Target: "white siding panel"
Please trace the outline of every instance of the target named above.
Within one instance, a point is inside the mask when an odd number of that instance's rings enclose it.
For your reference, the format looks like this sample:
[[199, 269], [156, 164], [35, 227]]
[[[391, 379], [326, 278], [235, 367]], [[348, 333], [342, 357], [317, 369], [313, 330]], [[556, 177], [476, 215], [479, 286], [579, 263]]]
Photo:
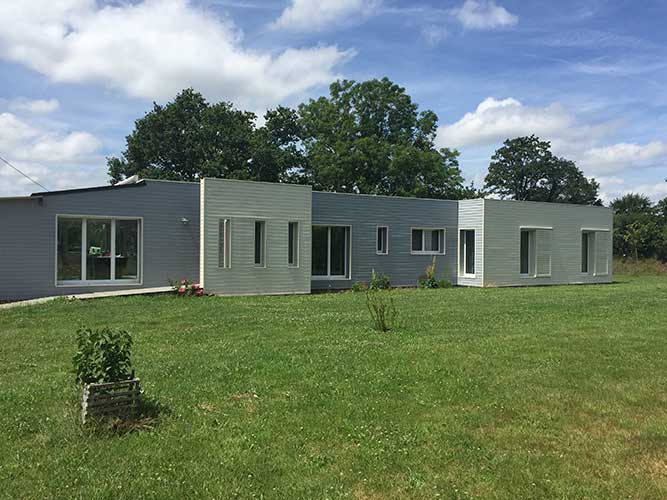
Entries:
[[485, 208], [483, 199], [475, 199], [473, 200], [465, 200], [459, 201], [458, 222], [459, 229], [469, 229], [475, 231], [475, 277], [463, 276], [461, 272], [460, 261], [461, 257], [460, 252], [460, 245], [458, 241], [460, 237], [460, 230], [456, 231], [456, 235], [458, 252], [458, 262], [456, 267], [458, 270], [457, 285], [484, 287], [485, 267], [485, 235], [484, 216]]
[[[495, 200], [485, 200], [484, 218], [485, 234], [485, 286], [539, 285], [577, 283], [603, 283], [612, 281], [611, 269], [606, 276], [596, 276], [592, 273], [581, 274], [581, 229], [590, 228], [605, 229], [606, 233], [595, 233], [610, 235], [613, 225], [613, 213], [609, 208], [565, 204]], [[539, 229], [551, 228], [551, 276], [520, 276], [520, 232], [522, 227]], [[607, 237], [599, 246], [601, 252], [606, 248], [606, 255], [611, 255], [611, 238]], [[542, 256], [539, 265], [545, 265], [546, 257]]]

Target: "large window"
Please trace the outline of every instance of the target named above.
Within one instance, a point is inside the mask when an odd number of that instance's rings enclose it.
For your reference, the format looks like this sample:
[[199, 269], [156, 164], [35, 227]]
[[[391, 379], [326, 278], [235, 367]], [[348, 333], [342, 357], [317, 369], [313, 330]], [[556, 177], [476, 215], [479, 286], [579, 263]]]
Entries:
[[266, 239], [266, 225], [265, 221], [255, 221], [254, 251], [254, 262], [255, 266], [260, 267], [265, 267]]
[[298, 267], [299, 263], [299, 222], [288, 222], [288, 265], [291, 267]]
[[581, 232], [581, 273], [589, 274], [590, 264], [591, 232]]
[[98, 284], [107, 282], [130, 283], [140, 283], [140, 258], [141, 222], [137, 219], [104, 218], [96, 217], [73, 217], [59, 216], [57, 222], [56, 279], [59, 284]]
[[313, 226], [312, 235], [312, 275], [321, 278], [349, 278], [350, 272], [350, 230], [349, 226]]
[[418, 228], [413, 228], [411, 236], [412, 243], [411, 246], [411, 253], [416, 254], [445, 254], [445, 229], [441, 228], [434, 229]]
[[388, 227], [384, 226], [377, 226], [376, 243], [376, 253], [380, 255], [388, 255]]
[[475, 230], [460, 230], [460, 249], [459, 253], [460, 259], [460, 274], [464, 276], [475, 276]]

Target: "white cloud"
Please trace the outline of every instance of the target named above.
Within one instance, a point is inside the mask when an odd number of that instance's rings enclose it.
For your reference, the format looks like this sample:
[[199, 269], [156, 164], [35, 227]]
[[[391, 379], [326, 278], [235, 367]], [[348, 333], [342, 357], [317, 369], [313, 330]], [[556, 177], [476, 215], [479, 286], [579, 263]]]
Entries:
[[646, 144], [626, 143], [621, 143], [605, 146], [592, 148], [584, 152], [580, 159], [581, 166], [590, 171], [603, 174], [609, 174], [623, 171], [631, 167], [646, 166], [659, 161], [667, 167], [667, 143], [662, 141], [654, 141]]
[[467, 0], [458, 8], [453, 10], [453, 13], [466, 29], [490, 29], [515, 25], [518, 21], [518, 17], [510, 13], [503, 7], [498, 5], [491, 0]]
[[624, 189], [620, 194], [638, 193], [645, 194], [655, 202], [659, 201], [663, 198], [667, 197], [667, 182], [658, 182], [660, 183], [647, 184], [643, 184], [630, 186]]
[[23, 64], [49, 77], [52, 81], [71, 83], [97, 83], [120, 90], [131, 96], [149, 99], [163, 100], [171, 98], [184, 87], [192, 86], [210, 98], [231, 100], [239, 106], [259, 110], [300, 94], [317, 85], [327, 84], [338, 76], [334, 70], [353, 55], [353, 51], [340, 50], [335, 46], [320, 46], [273, 53], [247, 49], [242, 46], [242, 34], [230, 20], [193, 5], [187, 0], [147, 0], [135, 3], [100, 6], [93, 0], [36, 0], [28, 6], [22, 2], [0, 2], [0, 57]]
[[272, 28], [300, 32], [324, 31], [346, 23], [364, 18], [376, 13], [382, 0], [292, 0], [290, 5], [286, 7], [280, 16], [271, 26]]
[[[65, 133], [36, 126], [17, 117], [11, 113], [0, 113], [0, 149], [4, 157], [16, 167], [50, 189], [59, 189], [106, 183], [105, 169], [99, 167], [104, 164], [104, 158], [98, 153], [102, 143], [88, 132], [76, 131]], [[0, 196], [20, 195], [42, 190], [6, 165], [0, 163]]]
[[441, 41], [448, 37], [449, 34], [445, 27], [434, 25], [429, 25], [422, 28], [420, 33], [422, 38], [428, 46], [434, 47], [438, 45]]
[[24, 98], [17, 98], [9, 103], [9, 109], [16, 112], [41, 113], [50, 113], [55, 111], [59, 108], [60, 104], [57, 99], [51, 99], [45, 100], [43, 99], [31, 100]]
[[478, 105], [475, 111], [467, 113], [457, 122], [439, 127], [438, 132], [438, 142], [441, 146], [458, 147], [477, 145], [499, 144], [506, 139], [521, 136], [535, 134], [545, 138], [557, 136], [572, 126], [574, 119], [558, 104], [552, 104], [546, 107], [531, 107], [525, 106], [518, 100], [511, 98], [499, 100], [492, 97], [488, 97]]

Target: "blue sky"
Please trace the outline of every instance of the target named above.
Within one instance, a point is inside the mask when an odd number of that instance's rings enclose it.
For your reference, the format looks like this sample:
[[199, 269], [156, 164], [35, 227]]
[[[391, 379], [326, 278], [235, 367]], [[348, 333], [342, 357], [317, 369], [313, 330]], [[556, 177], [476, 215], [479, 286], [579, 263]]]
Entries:
[[[134, 121], [150, 109], [152, 101], [167, 102], [181, 89], [192, 85], [212, 101], [227, 100], [258, 113], [279, 104], [292, 105], [327, 92], [328, 82], [341, 77], [359, 80], [386, 76], [405, 87], [422, 109], [433, 109], [439, 117], [438, 145], [459, 148], [465, 178], [481, 186], [491, 154], [506, 138], [533, 133], [552, 141], [554, 152], [574, 160], [586, 174], [600, 180], [602, 195], [607, 200], [626, 192], [642, 191], [656, 200], [667, 195], [667, 34], [664, 28], [667, 6], [662, 0], [622, 1], [585, 0], [567, 1], [455, 0], [451, 1], [345, 0], [158, 0], [98, 2], [91, 0], [30, 0], [0, 4], [0, 154], [53, 190], [106, 183], [105, 156], [120, 154]], [[25, 194], [38, 189], [6, 166], [0, 164], [0, 196]]]

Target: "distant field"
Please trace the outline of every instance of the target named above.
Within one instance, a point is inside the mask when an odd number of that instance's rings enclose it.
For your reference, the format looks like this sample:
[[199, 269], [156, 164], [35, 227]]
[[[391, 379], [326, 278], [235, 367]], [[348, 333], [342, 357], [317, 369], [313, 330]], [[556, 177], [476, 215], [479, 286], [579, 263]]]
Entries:
[[[370, 330], [363, 294], [346, 293], [299, 296], [221, 298], [133, 297], [74, 302], [58, 301], [38, 306], [0, 311], [0, 496], [8, 498], [265, 498], [270, 499], [501, 498], [667, 498], [667, 277], [620, 277], [611, 285], [494, 289], [401, 290], [394, 292], [400, 312], [400, 328], [386, 335]], [[77, 393], [70, 370], [76, 328], [107, 325], [130, 330], [135, 336], [135, 366], [147, 394], [166, 407], [155, 430], [120, 436], [91, 435], [77, 423]]]
[[667, 276], [667, 262], [662, 262], [655, 259], [643, 259], [635, 262], [633, 259], [621, 259], [615, 258], [613, 263], [614, 267], [614, 273], [618, 274], [627, 275], [665, 276]]

